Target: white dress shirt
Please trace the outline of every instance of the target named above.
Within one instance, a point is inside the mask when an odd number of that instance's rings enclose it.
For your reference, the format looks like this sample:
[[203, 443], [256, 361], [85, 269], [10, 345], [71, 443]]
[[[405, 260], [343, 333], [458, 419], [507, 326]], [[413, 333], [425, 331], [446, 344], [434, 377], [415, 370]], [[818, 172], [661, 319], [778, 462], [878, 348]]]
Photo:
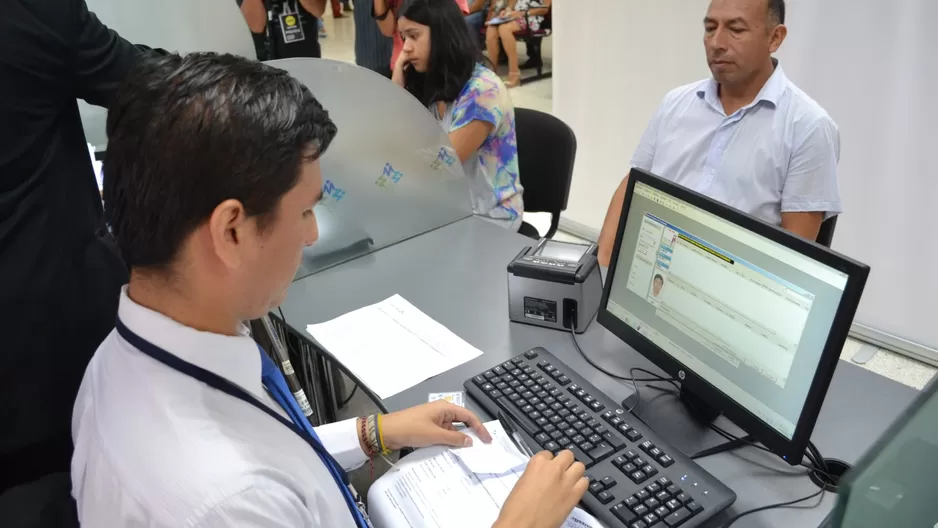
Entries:
[[[73, 492], [82, 526], [95, 528], [144, 527], [318, 527], [339, 528], [356, 526], [340, 490], [323, 461], [303, 439], [255, 407], [212, 388], [145, 355], [122, 338], [115, 329], [100, 346], [88, 366], [75, 405], [73, 419], [74, 456], [72, 462]], [[252, 338], [227, 336], [193, 330], [130, 300], [124, 288], [119, 305], [119, 318], [134, 333], [178, 357], [233, 382], [281, 414], [287, 415], [262, 387], [259, 350]], [[324, 446], [345, 469], [359, 466], [367, 460], [360, 447], [354, 419], [315, 428]]]
[[839, 131], [835, 123], [825, 111], [786, 77], [779, 64], [753, 102], [727, 116], [718, 95], [718, 84], [711, 78], [672, 90], [665, 98], [649, 124], [632, 158], [631, 165], [675, 182], [776, 225], [780, 225], [782, 212], [823, 212], [829, 217], [842, 212], [836, 173], [840, 147]]

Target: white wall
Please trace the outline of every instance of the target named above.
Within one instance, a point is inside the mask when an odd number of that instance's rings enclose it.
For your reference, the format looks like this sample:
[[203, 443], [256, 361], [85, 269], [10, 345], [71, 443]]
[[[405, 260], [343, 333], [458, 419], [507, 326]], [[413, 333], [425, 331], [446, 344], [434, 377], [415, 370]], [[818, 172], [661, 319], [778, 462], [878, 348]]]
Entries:
[[563, 217], [565, 223], [572, 221], [598, 233], [611, 196], [628, 169], [631, 156], [649, 119], [669, 89], [709, 76], [702, 41], [702, 22], [709, 0], [558, 0], [553, 3], [553, 112], [575, 130], [578, 142], [577, 158], [568, 208]]
[[[938, 146], [938, 59], [938, 33], [931, 27], [938, 18], [938, 0], [788, 0], [789, 37], [778, 55], [789, 77], [830, 112], [841, 128], [842, 153], [838, 171], [846, 213], [839, 219], [834, 248], [873, 267], [857, 318], [860, 323], [912, 343], [902, 344], [927, 356], [938, 346], [938, 161], [935, 151]], [[702, 22], [709, 0], [592, 0], [588, 8], [574, 0], [554, 1], [554, 113], [571, 125], [578, 137], [578, 153], [569, 205], [561, 224], [583, 236], [595, 236], [601, 225], [610, 198], [628, 167], [629, 159], [651, 115], [668, 89], [708, 76], [702, 43]]]

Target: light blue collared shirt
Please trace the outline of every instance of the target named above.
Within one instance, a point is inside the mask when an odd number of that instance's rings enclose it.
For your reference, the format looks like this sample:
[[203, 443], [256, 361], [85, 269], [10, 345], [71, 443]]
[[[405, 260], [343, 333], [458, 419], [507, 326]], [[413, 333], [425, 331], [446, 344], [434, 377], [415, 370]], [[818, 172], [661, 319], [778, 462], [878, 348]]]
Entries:
[[778, 66], [752, 103], [727, 116], [719, 99], [717, 84], [712, 78], [680, 87], [667, 94], [648, 126], [633, 157], [631, 165], [668, 179], [779, 226], [782, 212], [825, 212], [825, 219], [842, 212], [836, 174], [840, 145], [838, 127], [823, 108], [794, 85]]

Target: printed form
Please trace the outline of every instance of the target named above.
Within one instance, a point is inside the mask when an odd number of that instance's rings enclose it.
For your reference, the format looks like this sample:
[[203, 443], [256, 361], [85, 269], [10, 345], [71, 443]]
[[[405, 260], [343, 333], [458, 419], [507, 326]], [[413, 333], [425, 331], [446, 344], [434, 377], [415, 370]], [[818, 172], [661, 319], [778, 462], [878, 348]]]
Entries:
[[[485, 447], [470, 431], [464, 431], [474, 437], [474, 447], [459, 449], [436, 446], [418, 450], [403, 459], [373, 484], [369, 491], [369, 513], [376, 528], [489, 528], [496, 520], [503, 504], [523, 472], [526, 462], [522, 457], [517, 464], [519, 454], [497, 421], [485, 424], [493, 439], [493, 443]], [[460, 454], [474, 451], [481, 456], [496, 449], [504, 450], [508, 455], [504, 467], [515, 466], [501, 474], [475, 473], [462, 462]], [[602, 528], [598, 520], [576, 507], [562, 528]]]
[[325, 349], [382, 399], [390, 397], [423, 381], [481, 355], [482, 351], [474, 347], [418, 309], [398, 294], [385, 300], [345, 314], [328, 322], [307, 326], [308, 333]]

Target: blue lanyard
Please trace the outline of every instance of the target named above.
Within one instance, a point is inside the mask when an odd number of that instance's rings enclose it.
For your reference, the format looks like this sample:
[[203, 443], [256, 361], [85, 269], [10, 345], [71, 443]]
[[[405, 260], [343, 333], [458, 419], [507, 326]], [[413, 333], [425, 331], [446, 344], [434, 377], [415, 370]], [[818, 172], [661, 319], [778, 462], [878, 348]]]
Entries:
[[262, 349], [258, 346], [262, 362], [262, 379], [272, 396], [286, 411], [293, 421], [288, 420], [233, 383], [207, 370], [187, 362], [149, 342], [132, 331], [118, 318], [116, 328], [121, 337], [143, 353], [171, 368], [204, 383], [213, 388], [245, 402], [263, 411], [302, 438], [314, 449], [328, 469], [342, 492], [348, 508], [358, 527], [363, 528], [369, 527], [357, 505], [349, 487], [349, 480], [346, 473], [322, 444], [314, 430], [300, 410], [298, 404], [289, 391], [285, 380], [277, 367]]

